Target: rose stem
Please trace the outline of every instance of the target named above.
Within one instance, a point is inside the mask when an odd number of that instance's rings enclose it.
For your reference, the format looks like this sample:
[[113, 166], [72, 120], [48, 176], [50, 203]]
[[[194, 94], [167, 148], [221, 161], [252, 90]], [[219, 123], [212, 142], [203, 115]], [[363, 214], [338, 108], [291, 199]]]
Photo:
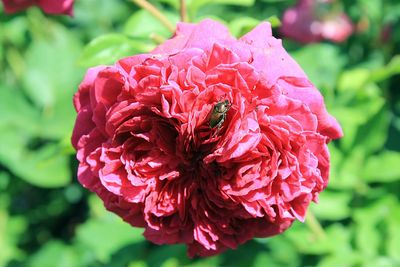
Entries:
[[184, 22], [188, 22], [188, 17], [186, 4], [186, 0], [180, 0], [180, 13], [181, 21]]
[[314, 214], [310, 211], [306, 212], [308, 213], [305, 221], [307, 225], [310, 229], [315, 235], [318, 239], [322, 239], [326, 237], [326, 234], [321, 225], [318, 221]]
[[145, 0], [131, 0], [140, 7], [146, 10], [150, 13], [156, 18], [172, 33], [176, 32], [175, 31], [175, 27], [168, 19], [164, 14], [153, 5], [147, 1]]
[[149, 36], [149, 38], [155, 42], [157, 44], [161, 44], [165, 42], [166, 41], [165, 38], [155, 33], [151, 33]]

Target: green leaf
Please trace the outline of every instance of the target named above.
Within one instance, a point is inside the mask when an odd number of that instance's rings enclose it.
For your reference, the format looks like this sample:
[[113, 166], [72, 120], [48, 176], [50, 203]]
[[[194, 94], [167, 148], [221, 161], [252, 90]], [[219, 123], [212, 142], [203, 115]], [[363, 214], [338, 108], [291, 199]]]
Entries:
[[134, 242], [138, 242], [143, 240], [140, 234], [144, 230], [131, 227], [131, 226], [126, 223], [121, 221], [121, 219], [110, 213], [110, 218], [101, 220], [91, 219], [78, 227], [76, 241], [91, 251], [96, 257], [96, 258], [102, 262], [107, 262], [113, 253], [124, 246]]
[[[387, 137], [387, 129], [389, 124], [387, 108], [385, 105], [385, 100], [380, 96], [376, 96], [374, 92], [380, 89], [371, 84], [365, 87], [364, 91], [372, 90], [371, 96], [365, 94], [365, 92], [360, 92], [361, 95], [357, 96], [351, 95], [350, 100], [346, 100], [341, 106], [331, 109], [331, 113], [339, 120], [343, 129], [345, 136], [340, 142], [341, 148], [345, 151], [351, 152], [355, 147], [359, 147], [367, 153], [374, 152], [382, 146]], [[342, 94], [338, 97], [347, 97]]]
[[[135, 37], [139, 37], [149, 39], [151, 34], [156, 34], [162, 37], [166, 38], [170, 38], [172, 34], [169, 31], [160, 21], [153, 16], [146, 10], [139, 10], [132, 15], [127, 21], [124, 26], [124, 33], [128, 36]], [[165, 11], [163, 14], [175, 25], [179, 20], [178, 14]]]
[[[21, 260], [23, 257], [23, 252], [18, 248], [17, 244], [21, 237], [24, 233], [26, 229], [26, 222], [24, 217], [13, 217], [8, 214], [6, 210], [0, 209], [0, 262], [0, 266], [8, 266], [7, 263], [12, 260]], [[0, 197], [0, 201], [4, 201], [4, 198]]]
[[365, 154], [363, 150], [359, 148], [355, 149], [349, 153], [344, 155], [337, 149], [332, 146], [331, 145], [330, 150], [332, 154], [332, 172], [330, 176], [330, 182], [329, 186], [336, 189], [355, 189], [360, 192], [366, 191], [362, 183], [360, 175], [364, 164]]
[[4, 40], [13, 44], [14, 46], [19, 47], [23, 46], [25, 41], [26, 41], [27, 25], [27, 21], [26, 17], [22, 16], [20, 17], [16, 17], [11, 20], [7, 23], [4, 23], [4, 25], [2, 25], [2, 29], [1, 33], [4, 34]]
[[312, 210], [318, 218], [326, 220], [332, 220], [334, 221], [344, 219], [350, 216], [350, 212], [349, 203], [352, 196], [350, 192], [339, 192], [323, 191], [319, 196], [319, 204], [311, 204]]
[[[4, 69], [3, 68], [3, 63], [2, 63], [4, 56], [5, 53], [3, 45], [0, 45], [0, 70]], [[0, 35], [0, 43], [3, 43], [4, 42], [4, 38], [3, 35]], [[0, 24], [0, 32], [1, 32], [5, 31], [3, 29], [3, 24]]]
[[99, 0], [87, 0], [83, 1], [74, 1], [74, 17], [69, 20], [79, 27], [71, 28], [72, 31], [80, 33], [91, 40], [103, 34], [120, 31], [120, 29], [123, 24], [133, 12], [135, 7], [131, 1], [121, 1]]
[[400, 253], [399, 255], [398, 250], [400, 247], [400, 227], [399, 229], [400, 221], [400, 207], [398, 204], [392, 211], [388, 219], [388, 223], [387, 232], [388, 232], [386, 245], [386, 249], [387, 253], [392, 259], [397, 261], [398, 265], [400, 264]]
[[383, 81], [388, 79], [388, 78], [392, 76], [400, 73], [400, 55], [395, 55], [387, 65], [383, 67], [372, 72], [371, 76], [369, 78], [370, 81], [377, 82]]
[[249, 242], [244, 245], [240, 246], [235, 250], [229, 250], [221, 256], [222, 260], [220, 264], [216, 266], [227, 266], [244, 267], [251, 266], [253, 265], [256, 258], [256, 255], [262, 251], [265, 251], [265, 246], [262, 245], [256, 242]]
[[83, 78], [83, 70], [77, 67], [76, 62], [82, 47], [80, 42], [77, 37], [70, 32], [65, 27], [50, 21], [44, 21], [46, 27], [42, 29], [47, 34], [45, 38], [35, 39], [28, 48], [26, 54], [26, 72], [23, 77], [24, 90], [40, 112], [41, 118], [35, 122], [40, 129], [40, 137], [44, 138], [55, 139], [62, 138], [70, 134], [75, 117], [75, 112], [72, 105], [72, 97], [78, 86], [79, 81]]
[[[40, 119], [40, 115], [38, 111], [31, 105], [26, 101], [21, 91], [16, 89], [11, 89], [0, 85], [0, 127], [15, 127], [21, 129], [30, 134], [38, 136], [40, 132], [40, 127], [36, 124]], [[1, 138], [1, 132], [0, 135]]]
[[[355, 138], [355, 145], [361, 147], [368, 153], [373, 153], [381, 149], [385, 143], [387, 139], [390, 122], [390, 114], [388, 110], [387, 106], [382, 106], [382, 108], [376, 113], [372, 115], [367, 123], [358, 129], [358, 132]], [[378, 101], [374, 102], [378, 105]]]
[[365, 255], [371, 258], [376, 257], [378, 253], [379, 247], [381, 245], [382, 239], [380, 234], [376, 228], [375, 225], [371, 224], [362, 223], [357, 226], [356, 233], [356, 242], [358, 247], [362, 252]]
[[253, 267], [266, 267], [264, 266], [273, 267], [278, 267], [282, 266], [274, 261], [274, 260], [269, 253], [263, 252], [259, 253], [256, 256], [255, 263], [254, 261]]
[[278, 263], [278, 266], [299, 266], [300, 260], [300, 255], [297, 251], [296, 246], [291, 242], [283, 235], [280, 235], [273, 238], [269, 238], [264, 240], [268, 240], [267, 246], [271, 251], [269, 256], [274, 258], [274, 262]]
[[49, 144], [36, 150], [28, 150], [27, 145], [30, 140], [23, 132], [16, 130], [11, 127], [3, 128], [0, 127], [2, 142], [0, 142], [0, 162], [9, 168], [9, 170], [26, 181], [37, 186], [50, 188], [63, 186], [69, 183], [71, 178], [71, 173], [69, 167], [69, 158], [60, 152], [58, 145]]
[[82, 266], [79, 258], [77, 254], [72, 247], [65, 244], [60, 241], [52, 240], [44, 245], [40, 250], [31, 257], [27, 267], [73, 267]]
[[180, 1], [178, 0], [159, 0], [159, 2], [167, 4], [171, 6], [177, 10], [179, 10], [180, 6]]
[[[213, 257], [203, 258], [199, 260], [195, 261], [191, 260], [190, 263], [181, 264], [180, 266], [197, 267], [208, 267], [221, 266], [220, 261], [221, 261], [221, 257], [217, 256], [215, 257]], [[180, 258], [186, 258], [186, 256], [184, 256]]]
[[388, 257], [381, 256], [373, 259], [364, 259], [364, 264], [361, 266], [366, 267], [389, 267], [398, 266], [400, 262], [393, 259]]
[[354, 211], [353, 218], [355, 222], [355, 240], [356, 246], [364, 256], [370, 259], [375, 257], [379, 255], [381, 246], [383, 242], [385, 242], [383, 234], [378, 226], [378, 225], [382, 225], [392, 212], [393, 207], [397, 205], [397, 199], [389, 194], [370, 205], [366, 207], [360, 208]]
[[348, 253], [342, 254], [329, 255], [329, 256], [322, 258], [322, 259], [317, 265], [317, 267], [336, 267], [340, 266], [347, 267], [358, 266], [362, 266], [358, 264], [362, 261], [361, 256], [355, 253], [349, 252]]
[[254, 18], [250, 17], [238, 17], [230, 22], [229, 25], [229, 29], [230, 33], [234, 36], [239, 37], [243, 36], [246, 33], [250, 31], [260, 23], [260, 21]]
[[102, 265], [103, 267], [126, 266], [133, 266], [142, 267], [146, 267], [148, 266], [144, 260], [147, 255], [148, 251], [148, 247], [149, 243], [144, 241], [143, 242], [135, 243], [123, 247], [116, 252], [113, 253], [111, 258], [108, 260], [108, 264]]
[[75, 87], [70, 88], [77, 83], [82, 71], [76, 68], [76, 60], [81, 49], [81, 45], [77, 38], [70, 33], [66, 28], [58, 24], [48, 21], [46, 28], [47, 38], [36, 39], [29, 47], [26, 53], [27, 73], [25, 74], [24, 83], [26, 91], [34, 103], [39, 107], [44, 107], [48, 108], [54, 106], [58, 98], [64, 97], [68, 95], [72, 96]]
[[296, 51], [291, 53], [294, 58], [302, 67], [308, 76], [311, 82], [317, 86], [321, 91], [327, 88], [330, 89], [334, 87], [340, 71], [343, 67], [346, 62], [346, 58], [341, 55], [337, 46], [329, 44], [315, 44], [311, 45], [308, 45]]
[[[6, 190], [7, 186], [10, 184], [11, 178], [9, 174], [5, 172], [0, 171], [0, 193], [5, 190]], [[0, 208], [3, 208], [3, 205], [6, 203], [0, 203]]]
[[112, 64], [124, 57], [130, 56], [148, 51], [152, 47], [141, 40], [134, 40], [130, 39], [126, 36], [121, 34], [106, 34], [99, 37], [93, 40], [85, 47], [81, 57], [79, 60], [79, 64], [86, 67], [97, 66], [95, 65]]
[[342, 161], [343, 157], [343, 153], [335, 146], [333, 142], [332, 142], [328, 144], [328, 147], [330, 155], [330, 166], [329, 183], [329, 187], [334, 189], [339, 188], [343, 188], [342, 181], [343, 183], [343, 181], [338, 174], [340, 171], [340, 164]]
[[320, 255], [328, 253], [347, 253], [351, 251], [350, 239], [351, 237], [349, 230], [339, 224], [335, 224], [325, 228], [326, 237], [319, 238], [303, 224], [296, 222], [289, 231], [286, 232], [285, 235], [296, 247], [297, 251], [306, 254], [316, 255]]
[[378, 155], [370, 157], [366, 162], [365, 167], [362, 174], [363, 179], [368, 182], [379, 182], [383, 183], [388, 182], [392, 182], [400, 180], [400, 170], [399, 166], [400, 162], [400, 152], [386, 150]]
[[278, 17], [274, 15], [275, 16], [271, 16], [267, 18], [267, 20], [271, 25], [272, 28], [276, 28], [281, 26], [281, 20], [278, 18], [280, 17]]
[[130, 265], [127, 267], [146, 267], [148, 266], [145, 261], [135, 261], [128, 264]]
[[369, 80], [371, 74], [369, 70], [361, 68], [354, 68], [356, 69], [349, 70], [342, 72], [339, 79], [337, 88], [339, 92], [344, 92], [362, 90], [362, 89], [368, 81], [368, 78]]
[[193, 18], [194, 17], [199, 9], [204, 6], [206, 5], [213, 4], [230, 5], [245, 6], [250, 6], [254, 5], [255, 1], [256, 0], [191, 0], [187, 2], [187, 7], [189, 11]]
[[77, 228], [75, 242], [83, 246], [100, 261], [104, 263], [108, 261], [112, 255], [114, 253], [126, 245], [143, 241], [144, 239], [142, 235], [143, 229], [141, 228], [136, 228], [131, 226], [116, 215], [110, 212], [107, 212], [98, 198], [93, 196], [91, 202], [92, 217]]
[[176, 265], [179, 266], [187, 266], [188, 261], [184, 256], [185, 256], [186, 250], [185, 246], [182, 244], [178, 244], [174, 245], [167, 245], [159, 246], [155, 248], [152, 250], [150, 255], [148, 255], [147, 262], [148, 266], [151, 267], [164, 266], [164, 264], [176, 263], [176, 260], [179, 258], [187, 261], [187, 262]]

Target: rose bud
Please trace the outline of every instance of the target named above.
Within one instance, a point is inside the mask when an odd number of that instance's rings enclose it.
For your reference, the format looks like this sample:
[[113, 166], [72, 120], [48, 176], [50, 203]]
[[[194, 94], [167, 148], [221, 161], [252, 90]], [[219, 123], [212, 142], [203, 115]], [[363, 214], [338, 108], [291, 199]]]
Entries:
[[37, 6], [42, 9], [45, 13], [52, 14], [63, 14], [71, 16], [73, 15], [73, 4], [74, 0], [2, 0], [4, 5], [5, 13], [15, 13], [24, 10], [29, 7], [33, 6]]
[[133, 226], [144, 228], [144, 237], [157, 244], [186, 243], [189, 256], [208, 256], [220, 253], [229, 248], [233, 249], [254, 237], [269, 237], [283, 232], [297, 219], [303, 222], [311, 200], [317, 202], [319, 193], [327, 186], [330, 164], [327, 143], [342, 136], [342, 130], [337, 121], [326, 110], [323, 98], [318, 90], [308, 79], [305, 73], [283, 48], [280, 39], [273, 38], [270, 23], [264, 22], [238, 40], [231, 36], [226, 27], [208, 18], [198, 24], [178, 23], [175, 35], [150, 53], [121, 59], [114, 66], [101, 66], [89, 69], [74, 98], [74, 106], [78, 113], [72, 138], [79, 162], [78, 179], [83, 186], [94, 192], [103, 200], [105, 207]]

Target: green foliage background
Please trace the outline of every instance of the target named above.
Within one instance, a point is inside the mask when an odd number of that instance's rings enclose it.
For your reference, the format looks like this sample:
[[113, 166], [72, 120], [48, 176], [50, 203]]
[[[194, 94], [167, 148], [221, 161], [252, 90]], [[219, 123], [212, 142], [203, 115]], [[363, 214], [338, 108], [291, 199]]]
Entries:
[[[304, 225], [298, 221], [285, 234], [267, 239], [255, 239], [233, 251], [211, 258], [190, 260], [186, 257], [184, 245], [157, 246], [145, 241], [141, 235], [142, 230], [130, 227], [113, 214], [106, 212], [97, 198], [79, 185], [76, 179], [77, 162], [69, 141], [75, 116], [71, 99], [87, 67], [102, 64], [110, 64], [122, 57], [151, 50], [155, 45], [154, 36], [169, 37], [169, 32], [148, 13], [127, 0], [75, 0], [75, 18], [46, 16], [37, 7], [12, 16], [0, 12], [0, 267], [50, 267], [119, 266], [138, 267], [211, 266], [276, 267], [280, 266], [357, 267], [400, 267], [400, 94], [398, 88], [400, 81], [400, 34], [399, 30], [400, 4], [397, 0], [346, 0], [336, 6], [343, 9], [366, 30], [354, 34], [347, 42], [339, 45], [328, 42], [302, 46], [288, 41], [284, 42], [286, 48], [307, 72], [311, 80], [324, 94], [329, 111], [339, 119], [346, 137], [330, 145], [332, 160], [331, 180], [328, 189], [320, 195], [320, 205], [311, 204], [312, 214]], [[295, 1], [273, 0], [188, 0], [189, 15], [194, 22], [209, 16], [224, 22], [235, 36], [242, 35], [263, 20], [270, 20], [276, 28], [280, 22], [276, 19]], [[174, 22], [179, 21], [178, 0], [152, 1]], [[380, 36], [385, 25], [393, 25], [390, 39], [384, 40]]]

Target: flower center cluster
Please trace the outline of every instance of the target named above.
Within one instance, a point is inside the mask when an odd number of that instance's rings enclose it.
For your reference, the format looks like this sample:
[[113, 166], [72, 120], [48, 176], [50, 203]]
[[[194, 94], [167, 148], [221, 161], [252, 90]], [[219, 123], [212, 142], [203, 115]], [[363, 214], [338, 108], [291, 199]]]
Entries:
[[[213, 127], [210, 124], [214, 114], [212, 110], [201, 115], [206, 118], [202, 123], [195, 128], [192, 134], [185, 133], [176, 138], [177, 155], [180, 155], [180, 164], [178, 167], [179, 172], [182, 179], [189, 179], [200, 188], [206, 185], [205, 181], [210, 179], [215, 180], [225, 172], [224, 167], [219, 165], [216, 161], [209, 162], [205, 162], [204, 159], [215, 151], [219, 142], [225, 133], [230, 122], [230, 117], [228, 114], [220, 112], [220, 114], [215, 115], [214, 118], [220, 120], [220, 122], [217, 126]], [[219, 103], [218, 101], [214, 106]], [[179, 144], [185, 144], [182, 146]]]

